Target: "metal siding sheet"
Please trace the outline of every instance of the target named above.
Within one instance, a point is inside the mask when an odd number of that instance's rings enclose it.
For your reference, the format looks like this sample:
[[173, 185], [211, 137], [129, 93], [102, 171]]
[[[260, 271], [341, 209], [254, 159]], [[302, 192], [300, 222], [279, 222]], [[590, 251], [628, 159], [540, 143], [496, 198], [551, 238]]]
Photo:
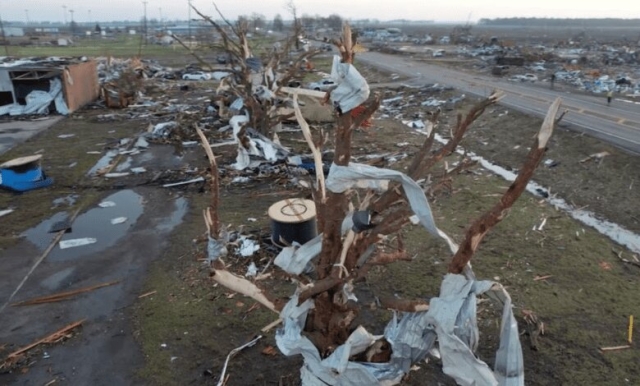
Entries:
[[9, 73], [9, 71], [5, 70], [0, 70], [0, 92], [13, 92], [13, 85], [10, 78]]

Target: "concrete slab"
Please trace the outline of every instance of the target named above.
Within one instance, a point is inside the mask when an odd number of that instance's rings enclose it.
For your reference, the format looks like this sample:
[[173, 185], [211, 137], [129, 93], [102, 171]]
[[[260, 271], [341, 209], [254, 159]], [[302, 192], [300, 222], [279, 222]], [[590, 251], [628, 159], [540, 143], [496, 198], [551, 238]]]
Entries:
[[18, 144], [23, 142], [40, 132], [49, 128], [64, 118], [61, 116], [51, 116], [41, 120], [19, 121], [14, 121], [0, 122], [0, 156]]

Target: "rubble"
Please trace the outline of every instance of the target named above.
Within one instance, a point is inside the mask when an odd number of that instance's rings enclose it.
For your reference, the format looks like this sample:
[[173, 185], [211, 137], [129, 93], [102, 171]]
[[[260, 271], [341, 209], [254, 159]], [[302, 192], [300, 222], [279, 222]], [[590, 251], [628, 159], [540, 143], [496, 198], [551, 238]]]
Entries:
[[[5, 60], [0, 63], [0, 89], [10, 94], [11, 101], [0, 106], [0, 116], [8, 114], [12, 116], [29, 115], [46, 115], [53, 111], [66, 116], [98, 98], [96, 62], [84, 58], [62, 58], [50, 57], [45, 59], [36, 59], [36, 58]], [[47, 81], [49, 85], [49, 91], [44, 91], [37, 85]]]

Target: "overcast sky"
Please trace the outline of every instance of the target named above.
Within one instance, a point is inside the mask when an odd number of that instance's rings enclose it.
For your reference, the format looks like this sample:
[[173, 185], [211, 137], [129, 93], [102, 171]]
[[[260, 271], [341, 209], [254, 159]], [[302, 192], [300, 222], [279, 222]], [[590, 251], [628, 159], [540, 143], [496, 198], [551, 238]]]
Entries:
[[[335, 12], [346, 18], [357, 19], [367, 18], [384, 20], [397, 19], [450, 21], [466, 21], [469, 17], [473, 21], [483, 18], [522, 16], [527, 17], [561, 17], [584, 18], [601, 17], [640, 18], [640, 0], [612, 0], [608, 1], [582, 0], [493, 0], [485, 2], [478, 0], [294, 0], [300, 14], [320, 15], [325, 16]], [[69, 10], [74, 10], [74, 20], [78, 22], [122, 20], [139, 20], [143, 14], [143, 4], [141, 0], [0, 0], [0, 16], [3, 20], [26, 21], [28, 15], [30, 21], [63, 21], [64, 13], [63, 5], [67, 7], [66, 18], [70, 20]], [[217, 0], [216, 3], [227, 18], [235, 19], [238, 15], [249, 14], [255, 12], [263, 14], [269, 19], [279, 12], [286, 19], [290, 17], [284, 7], [285, 0]], [[188, 0], [147, 0], [147, 14], [149, 19], [153, 18], [160, 19], [160, 15], [169, 20], [186, 19], [188, 14]], [[211, 0], [192, 0], [193, 5], [207, 14], [214, 14]]]

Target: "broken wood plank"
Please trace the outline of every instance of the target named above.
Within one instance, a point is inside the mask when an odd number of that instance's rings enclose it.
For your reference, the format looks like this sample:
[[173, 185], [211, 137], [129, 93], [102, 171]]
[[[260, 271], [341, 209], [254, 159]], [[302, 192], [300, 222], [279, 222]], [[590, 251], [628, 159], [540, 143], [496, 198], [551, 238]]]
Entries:
[[70, 324], [55, 332], [41, 339], [36, 341], [13, 352], [9, 354], [2, 365], [2, 367], [5, 367], [7, 363], [10, 363], [15, 360], [21, 355], [38, 346], [42, 344], [50, 344], [55, 343], [62, 339], [70, 332], [80, 326], [84, 323], [86, 319], [83, 319]]
[[629, 345], [624, 345], [622, 346], [617, 346], [605, 347], [601, 347], [600, 350], [604, 352], [611, 351], [617, 351], [631, 348], [631, 346]]
[[303, 95], [313, 97], [320, 99], [323, 99], [326, 95], [328, 93], [321, 91], [313, 90], [301, 88], [283, 87], [280, 87], [280, 91], [290, 94], [299, 95]]
[[39, 304], [55, 302], [66, 300], [76, 295], [88, 292], [94, 291], [94, 290], [114, 285], [120, 283], [120, 280], [114, 281], [100, 284], [75, 290], [68, 291], [46, 296], [35, 298], [28, 300], [20, 302], [12, 303], [11, 306], [23, 306]]
[[140, 299], [153, 295], [157, 293], [157, 290], [153, 290], [140, 295], [139, 297], [138, 295], [138, 299]]

